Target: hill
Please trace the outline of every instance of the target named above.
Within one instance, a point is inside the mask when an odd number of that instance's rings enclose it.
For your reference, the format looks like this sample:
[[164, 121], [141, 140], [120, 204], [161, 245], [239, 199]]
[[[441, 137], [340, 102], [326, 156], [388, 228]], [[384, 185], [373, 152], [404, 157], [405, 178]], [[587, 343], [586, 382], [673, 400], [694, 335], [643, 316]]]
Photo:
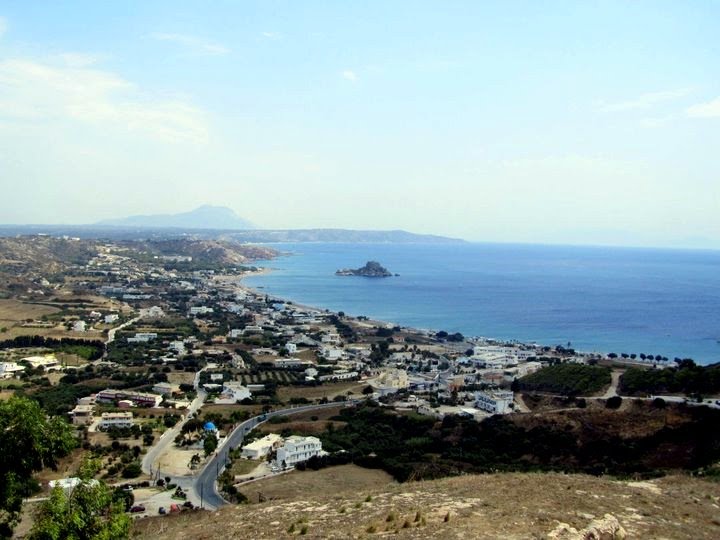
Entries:
[[290, 230], [255, 230], [229, 233], [237, 241], [259, 243], [293, 243], [314, 242], [337, 243], [462, 243], [464, 240], [434, 235], [417, 234], [401, 230], [392, 230], [388, 231], [376, 230], [321, 229], [294, 229]]
[[[224, 507], [215, 513], [200, 511], [136, 521], [134, 533], [139, 538], [167, 539], [258, 538], [369, 538], [391, 535], [395, 538], [501, 538], [505, 539], [550, 538], [562, 539], [599, 538], [583, 534], [594, 521], [622, 527], [628, 538], [661, 538], [692, 539], [717, 538], [720, 522], [717, 516], [717, 502], [720, 497], [720, 484], [682, 475], [641, 482], [619, 481], [604, 477], [547, 473], [469, 475], [432, 481], [355, 488], [351, 485], [337, 491], [319, 488], [326, 483], [329, 470], [294, 472], [273, 480], [294, 485], [294, 490], [285, 490], [282, 495], [263, 503]], [[271, 494], [261, 482], [245, 486], [248, 493], [260, 491]], [[620, 533], [601, 538], [625, 538]]]
[[105, 220], [99, 222], [95, 225], [102, 226], [148, 228], [171, 228], [194, 229], [235, 230], [254, 229], [253, 224], [237, 215], [234, 211], [227, 207], [204, 205], [191, 211], [175, 214], [145, 215], [139, 215], [122, 218]]

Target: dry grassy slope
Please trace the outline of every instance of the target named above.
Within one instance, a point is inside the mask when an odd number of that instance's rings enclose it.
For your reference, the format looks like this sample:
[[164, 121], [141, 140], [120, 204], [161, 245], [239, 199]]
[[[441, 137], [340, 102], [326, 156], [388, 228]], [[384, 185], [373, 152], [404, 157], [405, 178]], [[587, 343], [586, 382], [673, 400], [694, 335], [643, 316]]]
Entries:
[[[165, 517], [152, 518], [136, 523], [134, 533], [137, 538], [171, 539], [259, 538], [288, 538], [299, 535], [305, 526], [305, 538], [370, 538], [390, 535], [400, 538], [500, 538], [507, 539], [546, 538], [561, 522], [582, 530], [595, 518], [610, 513], [618, 519], [630, 538], [714, 539], [720, 537], [720, 484], [682, 476], [668, 477], [648, 482], [631, 483], [581, 475], [539, 474], [497, 474], [459, 477], [427, 482], [391, 485], [374, 492], [363, 491], [351, 494], [313, 493], [290, 500], [224, 508], [217, 512], [197, 512]], [[369, 494], [373, 500], [365, 502]]]
[[80, 241], [67, 240], [59, 238], [40, 236], [14, 238], [0, 237], [0, 266], [25, 270], [30, 269], [36, 272], [55, 272], [63, 269], [66, 264], [75, 263], [85, 263], [97, 253], [97, 246], [95, 242], [86, 240]]
[[141, 242], [129, 242], [129, 246], [135, 249], [168, 255], [186, 255], [191, 256], [196, 260], [207, 262], [232, 265], [245, 263], [255, 260], [272, 258], [278, 254], [275, 250], [261, 246], [242, 244], [232, 241], [189, 239], [171, 239]]

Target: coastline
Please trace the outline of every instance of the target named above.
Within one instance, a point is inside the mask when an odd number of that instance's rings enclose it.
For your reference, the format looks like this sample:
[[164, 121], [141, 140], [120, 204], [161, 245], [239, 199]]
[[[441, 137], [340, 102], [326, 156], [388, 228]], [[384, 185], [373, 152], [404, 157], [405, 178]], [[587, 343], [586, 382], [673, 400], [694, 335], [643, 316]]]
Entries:
[[[312, 311], [320, 313], [330, 313], [336, 315], [341, 312], [300, 303], [290, 298], [281, 298], [274, 294], [270, 294], [263, 290], [256, 289], [242, 283], [245, 278], [268, 274], [272, 273], [272, 268], [262, 267], [255, 271], [251, 271], [239, 277], [233, 275], [230, 281], [234, 281], [241, 290], [249, 292], [256, 295], [260, 295], [264, 294], [307, 311]], [[425, 330], [402, 325], [391, 322], [367, 318], [360, 319], [356, 316], [345, 314], [345, 318], [350, 319], [360, 326], [373, 327], [379, 326], [388, 328], [391, 327], [399, 326], [408, 331], [424, 334], [431, 334], [433, 330]]]
[[[268, 267], [258, 267], [258, 270], [249, 272], [239, 277], [235, 276], [227, 276], [229, 281], [235, 282], [236, 286], [242, 290], [257, 295], [267, 295], [307, 311], [322, 313], [330, 313], [336, 315], [342, 310], [338, 311], [300, 303], [290, 298], [283, 298], [259, 289], [254, 288], [243, 283], [244, 278], [266, 275], [272, 273], [273, 269]], [[607, 357], [609, 353], [597, 351], [586, 351], [574, 349], [576, 356], [599, 360], [628, 367], [641, 367], [650, 368], [654, 365], [661, 367], [672, 367], [672, 362], [644, 362], [640, 360], [620, 357], [614, 358]], [[345, 318], [360, 326], [364, 326], [368, 328], [377, 327], [399, 327], [404, 331], [423, 335], [430, 338], [434, 337], [438, 330], [434, 329], [426, 329], [409, 326], [378, 319], [366, 318], [360, 319], [356, 316], [345, 314]], [[514, 339], [510, 340], [499, 339], [483, 336], [464, 336], [466, 342], [478, 344], [512, 346], [527, 349], [540, 349], [551, 346], [533, 342], [529, 343]]]

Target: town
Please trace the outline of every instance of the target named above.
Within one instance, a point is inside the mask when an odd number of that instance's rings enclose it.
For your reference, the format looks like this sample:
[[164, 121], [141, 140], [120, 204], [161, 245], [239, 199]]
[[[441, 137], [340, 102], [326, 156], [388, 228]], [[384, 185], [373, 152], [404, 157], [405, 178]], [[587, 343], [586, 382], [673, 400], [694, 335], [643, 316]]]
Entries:
[[[85, 455], [101, 460], [95, 477], [132, 494], [126, 508], [136, 518], [203, 509], [214, 510], [229, 503], [245, 501], [249, 485], [299, 469], [349, 462], [348, 450], [322, 446], [329, 428], [343, 424], [350, 409], [371, 404], [383, 411], [427, 419], [430, 424], [452, 417], [476, 423], [493, 416], [526, 414], [563, 403], [566, 408], [586, 407], [589, 400], [607, 403], [618, 397], [619, 377], [629, 366], [645, 364], [642, 371], [662, 371], [669, 362], [659, 356], [580, 353], [571, 348], [504, 342], [443, 331], [424, 331], [302, 305], [245, 287], [241, 278], [263, 270], [256, 265], [274, 252], [226, 245], [215, 258], [187, 254], [201, 251], [194, 241], [136, 245], [126, 242], [92, 242], [70, 238], [26, 237], [13, 240], [31, 250], [57, 243], [75, 246], [82, 256], [34, 265], [4, 266], [6, 298], [1, 300], [4, 324], [0, 338], [0, 380], [3, 400], [13, 395], [35, 398], [48, 415], [65, 417], [74, 428], [81, 447], [59, 471], [41, 470], [44, 493], [56, 486], [69, 490], [81, 480], [72, 474]], [[533, 387], [533, 376], [555, 369], [581, 369], [586, 384], [571, 390]], [[687, 398], [645, 395], [643, 399], [688, 402]], [[713, 399], [694, 401], [716, 407]], [[409, 477], [403, 472], [394, 472], [398, 480]]]

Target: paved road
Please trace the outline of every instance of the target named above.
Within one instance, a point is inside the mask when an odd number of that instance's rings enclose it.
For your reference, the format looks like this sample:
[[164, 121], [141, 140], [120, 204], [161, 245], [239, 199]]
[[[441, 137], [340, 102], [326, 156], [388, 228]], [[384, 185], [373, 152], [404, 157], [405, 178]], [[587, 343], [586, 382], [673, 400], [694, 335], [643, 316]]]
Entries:
[[357, 404], [360, 400], [351, 400], [344, 402], [333, 402], [325, 404], [300, 406], [293, 408], [274, 411], [248, 419], [237, 426], [230, 434], [194, 480], [194, 489], [195, 495], [200, 497], [203, 507], [214, 510], [226, 503], [217, 490], [216, 481], [227, 463], [229, 451], [241, 445], [245, 435], [256, 426], [275, 416], [281, 416], [314, 410], [336, 407], [344, 405], [348, 406]]
[[142, 459], [141, 467], [144, 473], [161, 477], [165, 475], [153, 467], [157, 460], [165, 451], [168, 445], [172, 443], [181, 430], [183, 425], [202, 407], [207, 397], [207, 392], [199, 387], [200, 375], [209, 366], [207, 366], [196, 372], [193, 382], [197, 395], [185, 413], [184, 419], [176, 424], [174, 427], [164, 432], [157, 443], [152, 447], [148, 451]]
[[182, 427], [199, 408], [203, 405], [208, 394], [202, 389], [198, 391], [197, 396], [186, 411], [184, 419], [176, 424], [173, 428], [165, 431], [155, 445], [150, 448], [143, 458], [141, 464], [143, 472], [148, 474], [160, 477], [164, 476], [161, 471], [158, 471], [154, 466], [159, 457], [165, 452], [169, 444], [171, 444], [180, 432]]

